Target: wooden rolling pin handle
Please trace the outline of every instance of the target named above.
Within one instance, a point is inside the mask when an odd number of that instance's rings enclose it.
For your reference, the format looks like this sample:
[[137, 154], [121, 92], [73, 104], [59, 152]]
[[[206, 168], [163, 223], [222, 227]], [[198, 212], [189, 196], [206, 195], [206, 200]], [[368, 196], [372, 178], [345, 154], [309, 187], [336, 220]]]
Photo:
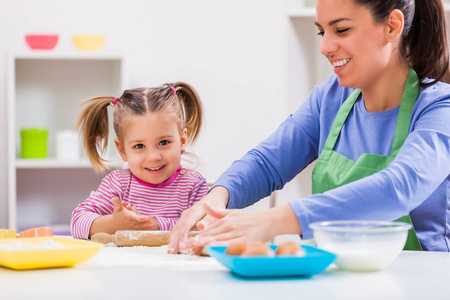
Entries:
[[91, 240], [95, 242], [106, 244], [111, 242], [115, 242], [115, 235], [104, 233], [100, 232], [102, 233], [97, 233], [93, 235], [92, 234]]

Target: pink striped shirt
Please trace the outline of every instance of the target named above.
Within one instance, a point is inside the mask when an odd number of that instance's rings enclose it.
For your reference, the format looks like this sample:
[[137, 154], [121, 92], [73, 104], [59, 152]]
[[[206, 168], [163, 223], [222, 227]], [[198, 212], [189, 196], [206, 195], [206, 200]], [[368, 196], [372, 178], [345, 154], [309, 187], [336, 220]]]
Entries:
[[131, 206], [136, 206], [139, 213], [143, 215], [155, 216], [159, 224], [160, 230], [171, 230], [179, 218], [182, 212], [204, 197], [207, 192], [207, 184], [205, 179], [202, 175], [195, 171], [183, 168], [180, 166], [170, 179], [158, 185], [148, 183], [141, 180], [132, 174], [129, 169], [123, 169], [114, 171], [106, 176], [102, 181], [97, 191], [91, 193], [88, 199], [84, 202], [78, 205], [72, 214], [71, 227], [72, 237], [80, 239], [88, 239], [91, 225], [94, 220], [100, 216], [112, 214], [114, 210], [114, 206], [111, 198], [116, 197], [125, 202]]

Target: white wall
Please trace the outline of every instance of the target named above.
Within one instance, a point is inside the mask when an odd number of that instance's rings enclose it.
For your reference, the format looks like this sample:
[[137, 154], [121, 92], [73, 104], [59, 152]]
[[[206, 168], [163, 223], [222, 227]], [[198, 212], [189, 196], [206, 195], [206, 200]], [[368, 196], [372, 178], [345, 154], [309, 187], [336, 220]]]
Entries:
[[[272, 132], [293, 108], [292, 99], [288, 100], [288, 74], [288, 42], [291, 23], [287, 15], [287, 1], [277, 0], [234, 0], [222, 1], [200, 0], [161, 0], [157, 1], [143, 0], [84, 0], [72, 1], [50, 0], [0, 0], [0, 106], [4, 108], [6, 104], [6, 53], [29, 51], [23, 37], [28, 33], [56, 33], [60, 35], [60, 40], [53, 53], [76, 53], [71, 41], [72, 34], [106, 34], [106, 42], [102, 52], [125, 54], [128, 68], [127, 81], [129, 87], [160, 85], [165, 82], [186, 81], [196, 87], [204, 103], [206, 120], [200, 139], [193, 149], [200, 159], [199, 171], [209, 180], [214, 180], [234, 161]], [[6, 226], [6, 147], [0, 147], [0, 227]], [[6, 109], [0, 109], [0, 141], [3, 145], [6, 140], [5, 119]], [[307, 94], [302, 90], [298, 100]]]

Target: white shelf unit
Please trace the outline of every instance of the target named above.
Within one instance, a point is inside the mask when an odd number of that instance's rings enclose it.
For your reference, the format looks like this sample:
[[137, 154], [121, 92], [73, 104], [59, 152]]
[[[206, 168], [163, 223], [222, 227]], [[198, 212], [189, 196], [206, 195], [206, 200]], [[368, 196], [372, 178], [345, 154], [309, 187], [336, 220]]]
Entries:
[[[80, 103], [92, 97], [105, 95], [120, 96], [125, 86], [124, 57], [120, 55], [106, 55], [99, 53], [83, 53], [67, 55], [48, 52], [31, 52], [22, 54], [12, 54], [8, 56], [8, 75], [7, 79], [8, 99], [8, 124], [8, 227], [20, 231], [33, 227], [46, 226], [67, 232], [72, 210], [89, 196], [90, 192], [97, 189], [104, 174], [99, 174], [94, 171], [85, 157], [75, 160], [57, 160], [55, 150], [55, 133], [60, 130], [74, 129]], [[49, 133], [47, 143], [48, 159], [20, 159], [20, 128], [36, 127], [47, 128]], [[105, 157], [113, 161], [108, 165], [112, 168], [123, 166], [115, 150], [112, 141]], [[113, 137], [112, 129], [110, 136]]]

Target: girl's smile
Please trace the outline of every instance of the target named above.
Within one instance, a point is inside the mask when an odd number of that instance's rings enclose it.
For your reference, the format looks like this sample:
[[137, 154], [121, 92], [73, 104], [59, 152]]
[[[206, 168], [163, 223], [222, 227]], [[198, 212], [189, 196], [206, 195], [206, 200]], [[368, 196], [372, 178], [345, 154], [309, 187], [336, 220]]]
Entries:
[[161, 170], [164, 166], [160, 166], [162, 167], [150, 168], [146, 168], [147, 170], [152, 171], [157, 171]]

